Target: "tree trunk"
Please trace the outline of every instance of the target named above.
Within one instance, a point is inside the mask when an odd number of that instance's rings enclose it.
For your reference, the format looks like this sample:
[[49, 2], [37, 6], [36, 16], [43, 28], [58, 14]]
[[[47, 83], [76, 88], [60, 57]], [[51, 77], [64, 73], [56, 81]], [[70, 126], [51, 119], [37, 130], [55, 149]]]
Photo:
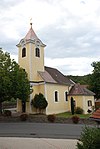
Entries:
[[26, 112], [26, 102], [24, 101], [22, 101], [22, 112]]
[[2, 114], [2, 102], [0, 102], [0, 114]]

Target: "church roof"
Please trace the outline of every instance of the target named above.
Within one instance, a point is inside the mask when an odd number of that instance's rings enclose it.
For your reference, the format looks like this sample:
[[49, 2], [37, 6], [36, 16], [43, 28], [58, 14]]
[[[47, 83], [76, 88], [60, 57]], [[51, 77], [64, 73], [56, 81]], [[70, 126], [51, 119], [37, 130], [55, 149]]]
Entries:
[[27, 43], [32, 42], [30, 43], [34, 43], [38, 41], [39, 41], [41, 46], [45, 47], [46, 46], [37, 36], [32, 27], [32, 23], [30, 23], [31, 26], [28, 32], [24, 38], [20, 40], [20, 41], [17, 45], [18, 47], [21, 46], [22, 43], [26, 44]]
[[43, 72], [39, 72], [40, 75], [45, 82], [49, 83], [53, 83], [65, 85], [71, 85], [72, 84], [73, 86], [73, 82], [62, 74], [61, 72], [54, 68], [48, 67], [45, 66], [45, 71]]
[[37, 39], [38, 39], [38, 38], [33, 29], [31, 25], [31, 27], [30, 30], [29, 30], [24, 39], [29, 40], [30, 39], [34, 39], [32, 40]]
[[78, 84], [75, 84], [71, 89], [69, 92], [69, 95], [81, 95], [90, 96], [94, 96], [95, 94], [91, 91], [82, 85]]

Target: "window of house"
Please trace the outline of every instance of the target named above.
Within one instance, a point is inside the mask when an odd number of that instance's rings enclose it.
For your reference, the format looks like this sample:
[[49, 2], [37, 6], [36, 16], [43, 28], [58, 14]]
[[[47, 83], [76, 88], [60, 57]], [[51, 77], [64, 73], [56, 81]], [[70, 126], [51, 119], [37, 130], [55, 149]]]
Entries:
[[66, 90], [65, 95], [65, 101], [68, 101], [68, 94]]
[[58, 91], [55, 91], [55, 102], [58, 102]]
[[22, 50], [22, 57], [25, 57], [26, 55], [26, 50], [25, 46]]
[[35, 50], [35, 55], [36, 57], [40, 57], [40, 50], [41, 49], [37, 48]]
[[90, 100], [88, 100], [88, 107], [91, 106], [92, 106], [92, 101]]

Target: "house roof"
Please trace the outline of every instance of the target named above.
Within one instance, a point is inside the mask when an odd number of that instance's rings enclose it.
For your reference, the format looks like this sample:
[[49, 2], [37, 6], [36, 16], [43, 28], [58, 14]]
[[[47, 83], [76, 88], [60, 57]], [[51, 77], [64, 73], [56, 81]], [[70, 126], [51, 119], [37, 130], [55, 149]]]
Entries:
[[100, 102], [100, 99], [99, 99], [94, 102]]
[[82, 85], [78, 84], [75, 84], [71, 89], [69, 92], [69, 95], [81, 95], [90, 96], [88, 95], [93, 96], [96, 95], [91, 91]]
[[90, 118], [95, 119], [93, 120], [98, 119], [100, 120], [100, 108], [98, 109], [94, 112], [93, 113]]
[[72, 84], [73, 86], [73, 81], [72, 81], [63, 75], [61, 72], [54, 68], [48, 67], [45, 66], [45, 71], [43, 72], [39, 72], [40, 75], [45, 82], [50, 83], [54, 83], [66, 85], [71, 85]]

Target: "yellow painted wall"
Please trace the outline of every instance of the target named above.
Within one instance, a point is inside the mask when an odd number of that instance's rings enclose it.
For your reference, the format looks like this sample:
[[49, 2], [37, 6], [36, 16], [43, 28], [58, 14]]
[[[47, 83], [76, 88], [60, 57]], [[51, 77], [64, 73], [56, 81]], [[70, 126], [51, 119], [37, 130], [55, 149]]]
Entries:
[[24, 47], [26, 48], [26, 56], [24, 57], [22, 57], [22, 51], [23, 47], [20, 46], [19, 49], [19, 53], [18, 62], [21, 67], [25, 69], [28, 74], [28, 77], [30, 81], [38, 81], [39, 77], [38, 76], [38, 71], [44, 71], [44, 47], [41, 46], [40, 49], [40, 57], [36, 57], [35, 54], [35, 44], [31, 43], [27, 43]]
[[[46, 110], [46, 114], [53, 114], [60, 113], [64, 112], [68, 110], [68, 102], [66, 101], [65, 100], [64, 94], [67, 90], [68, 92], [68, 87], [66, 86], [54, 84], [46, 84], [45, 87], [46, 93], [45, 93], [47, 101], [48, 101], [48, 106]], [[55, 102], [55, 97], [54, 99], [55, 96], [54, 95], [55, 91], [58, 91], [58, 102]]]
[[92, 102], [92, 106], [94, 106], [94, 96], [70, 96], [68, 98], [69, 103], [68, 101], [68, 107], [71, 112], [71, 97], [73, 97], [74, 101], [75, 99], [76, 107], [80, 107], [84, 110], [84, 114], [85, 114], [89, 113], [87, 112], [89, 107], [88, 106], [88, 100], [91, 100]]

